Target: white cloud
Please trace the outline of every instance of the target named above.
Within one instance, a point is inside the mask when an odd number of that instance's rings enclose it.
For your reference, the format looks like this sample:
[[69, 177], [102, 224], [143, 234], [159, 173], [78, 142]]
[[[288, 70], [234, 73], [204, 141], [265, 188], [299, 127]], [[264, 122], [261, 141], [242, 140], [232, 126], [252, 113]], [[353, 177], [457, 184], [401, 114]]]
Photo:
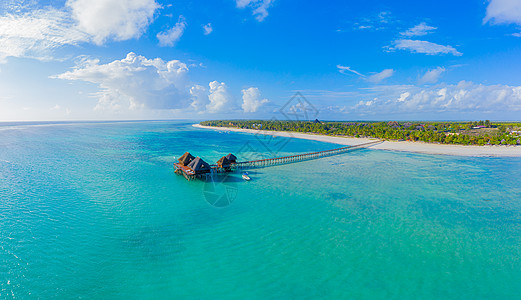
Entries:
[[30, 12], [19, 14], [7, 14], [0, 17], [0, 62], [5, 62], [6, 57], [31, 57], [41, 59], [49, 59], [53, 50], [64, 45], [76, 45], [82, 42], [86, 42], [90, 39], [89, 35], [77, 29], [72, 21], [64, 11], [53, 9], [35, 10]]
[[354, 70], [347, 66], [337, 65], [337, 68], [340, 73], [345, 74], [347, 73], [345, 72], [350, 72], [359, 76], [366, 79], [368, 81], [374, 83], [379, 83], [384, 80], [390, 77], [394, 74], [394, 70], [392, 69], [385, 69], [382, 71], [378, 73], [372, 75], [368, 77], [365, 75], [355, 70]]
[[201, 26], [203, 27], [204, 35], [208, 35], [213, 32], [213, 28], [211, 24], [212, 23], [208, 23], [208, 24]]
[[192, 101], [191, 106], [195, 111], [202, 112], [205, 108], [209, 101], [206, 88], [200, 85], [195, 85], [190, 88], [190, 94], [192, 97]]
[[160, 46], [174, 46], [177, 41], [181, 38], [187, 25], [184, 17], [181, 15], [177, 23], [171, 29], [158, 33], [157, 36], [159, 43]]
[[[99, 100], [93, 110], [105, 112], [130, 113], [130, 111], [164, 110], [180, 112], [215, 113], [235, 110], [225, 82], [213, 81], [209, 83], [209, 90], [201, 85], [190, 83], [188, 76], [188, 65], [178, 60], [165, 61], [159, 58], [149, 59], [131, 52], [125, 58], [103, 64], [99, 60], [84, 58], [78, 62], [73, 70], [50, 77], [65, 80], [76, 80], [95, 84], [100, 89], [92, 95]], [[265, 100], [259, 100], [261, 104], [265, 104]], [[253, 107], [257, 104], [252, 102]]]
[[383, 11], [378, 14], [378, 19], [380, 23], [382, 23], [387, 24], [391, 22], [390, 20], [391, 12], [385, 11]]
[[209, 91], [210, 93], [208, 97], [211, 102], [206, 106], [207, 112], [212, 113], [223, 112], [230, 100], [230, 97], [228, 93], [226, 85], [224, 82], [213, 81], [209, 83], [210, 90]]
[[247, 7], [247, 6], [251, 4], [249, 3], [255, 2], [255, 0], [236, 0], [236, 4], [238, 8], [243, 8]]
[[392, 47], [386, 47], [390, 50], [406, 50], [415, 53], [420, 53], [430, 55], [451, 54], [455, 56], [461, 56], [461, 53], [451, 46], [446, 46], [426, 41], [418, 40], [403, 39], [399, 39], [393, 42], [394, 46]]
[[362, 77], [365, 77], [365, 75], [361, 74], [361, 73], [354, 70], [347, 66], [338, 65], [336, 66], [340, 73], [345, 74], [346, 71], [350, 72]]
[[253, 9], [252, 13], [259, 22], [263, 21], [268, 15], [268, 9], [272, 4], [274, 0], [236, 0], [236, 4], [238, 8], [244, 8], [249, 7]]
[[513, 23], [516, 24], [521, 25], [521, 1], [517, 0], [490, 0], [486, 10], [486, 15], [484, 19], [484, 23], [489, 22], [493, 24], [509, 24]]
[[403, 92], [405, 93], [400, 94], [399, 98], [396, 100], [399, 102], [403, 102], [407, 100], [411, 95], [411, 93], [407, 92]]
[[411, 28], [404, 32], [400, 33], [403, 36], [410, 37], [419, 36], [423, 36], [428, 34], [437, 29], [437, 27], [430, 26], [428, 25], [424, 22], [421, 23]]
[[392, 69], [384, 69], [384, 70], [380, 72], [373, 75], [369, 76], [367, 80], [374, 83], [379, 83], [385, 79], [389, 78], [390, 77], [394, 74], [394, 70]]
[[434, 69], [428, 71], [420, 78], [418, 82], [420, 85], [428, 83], [436, 83], [439, 79], [442, 73], [443, 73], [447, 70], [445, 68], [441, 67], [436, 67], [438, 68]]
[[149, 59], [131, 52], [123, 59], [100, 65], [99, 60], [83, 60], [73, 70], [51, 77], [67, 80], [78, 80], [96, 84], [101, 90], [95, 95], [98, 99], [97, 110], [116, 110], [148, 108], [153, 109], [170, 109], [188, 106], [189, 95], [185, 77], [188, 70], [187, 65], [177, 60], [165, 61], [159, 58]]
[[149, 24], [153, 21], [154, 14], [160, 6], [155, 0], [68, 0], [65, 5], [71, 9], [72, 19], [76, 21], [79, 29], [84, 32], [92, 36], [92, 40], [97, 44], [103, 44], [107, 39], [111, 38], [118, 41], [139, 38], [147, 29]]
[[53, 50], [66, 45], [77, 45], [82, 43], [93, 42], [100, 45], [109, 39], [118, 41], [141, 37], [153, 20], [154, 14], [159, 7], [155, 0], [68, 0], [64, 8], [60, 9], [53, 8], [31, 9], [34, 5], [10, 5], [0, 17], [0, 62], [5, 62], [6, 57], [30, 57], [43, 60], [52, 58]]
[[387, 11], [382, 11], [377, 14], [369, 17], [360, 18], [358, 22], [354, 23], [354, 29], [361, 30], [374, 30], [376, 31], [386, 29], [390, 24], [394, 23], [391, 13]]
[[30, 1], [20, 0], [2, 0], [0, 3], [0, 10], [5, 11], [19, 12], [23, 10], [26, 10], [30, 8], [30, 6], [35, 5], [35, 0]]
[[250, 87], [250, 88], [241, 90], [243, 95], [242, 98], [243, 99], [242, 108], [244, 112], [257, 112], [258, 109], [264, 104], [268, 103], [270, 101], [266, 99], [261, 99], [261, 95], [259, 89], [254, 87]]
[[365, 96], [373, 98], [371, 101], [361, 101], [349, 108], [347, 112], [353, 113], [374, 114], [387, 114], [442, 113], [452, 112], [459, 113], [502, 113], [516, 111], [521, 111], [521, 86], [493, 85], [484, 85], [466, 81], [462, 81], [455, 85], [441, 84], [426, 88], [421, 88], [413, 86], [381, 86], [377, 89], [373, 89]]

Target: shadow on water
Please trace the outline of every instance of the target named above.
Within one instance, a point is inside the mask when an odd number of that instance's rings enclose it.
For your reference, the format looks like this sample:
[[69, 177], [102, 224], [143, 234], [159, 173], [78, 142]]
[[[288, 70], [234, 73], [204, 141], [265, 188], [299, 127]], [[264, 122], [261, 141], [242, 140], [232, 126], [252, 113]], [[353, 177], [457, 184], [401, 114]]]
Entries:
[[234, 173], [218, 173], [220, 174], [214, 174], [212, 177], [204, 178], [201, 180], [206, 183], [212, 182], [219, 183], [235, 183], [242, 182], [243, 180], [240, 176], [240, 174]]
[[[223, 183], [234, 183], [245, 182], [245, 181], [242, 177], [242, 171], [235, 171], [237, 172], [223, 173], [218, 173], [213, 175], [206, 178], [202, 178], [201, 180], [206, 183], [208, 182]], [[263, 174], [262, 172], [247, 170], [248, 176], [249, 174], [252, 182], [256, 179], [251, 176], [254, 176]]]
[[[134, 252], [137, 257], [145, 258], [149, 260], [159, 260], [167, 256], [175, 256], [187, 250], [182, 241], [186, 233], [187, 230], [175, 223], [167, 224], [168, 225], [142, 227], [127, 236], [122, 238], [122, 247], [128, 251]], [[168, 248], [168, 252], [164, 250]]]
[[334, 206], [344, 211], [348, 211], [357, 214], [355, 213], [373, 214], [383, 208], [379, 207], [369, 198], [362, 198], [348, 195], [344, 193], [336, 192], [331, 192], [326, 194], [325, 198], [332, 202]]

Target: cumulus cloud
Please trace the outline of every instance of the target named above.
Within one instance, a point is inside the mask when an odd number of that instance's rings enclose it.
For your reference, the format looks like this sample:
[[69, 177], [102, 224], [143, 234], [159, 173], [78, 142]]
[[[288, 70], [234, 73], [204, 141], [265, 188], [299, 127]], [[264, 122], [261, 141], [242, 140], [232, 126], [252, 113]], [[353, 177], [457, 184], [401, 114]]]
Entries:
[[208, 35], [213, 32], [213, 28], [211, 24], [212, 23], [209, 23], [207, 24], [202, 26], [203, 28], [204, 35]]
[[209, 88], [210, 95], [208, 96], [210, 103], [206, 105], [207, 112], [211, 113], [215, 113], [219, 112], [224, 111], [230, 101], [230, 96], [227, 90], [227, 85], [223, 82], [213, 81], [209, 83], [210, 90]]
[[436, 83], [439, 79], [442, 76], [440, 75], [446, 71], [446, 69], [442, 67], [436, 67], [438, 68], [434, 69], [428, 71], [420, 78], [418, 82], [420, 85], [430, 83]]
[[384, 70], [380, 72], [373, 75], [369, 76], [367, 80], [374, 83], [379, 83], [384, 80], [390, 77], [394, 74], [394, 70], [392, 69], [384, 69]]
[[244, 8], [249, 7], [252, 9], [252, 13], [259, 22], [263, 21], [268, 15], [268, 8], [270, 8], [273, 2], [273, 0], [236, 0], [236, 4], [238, 8]]
[[457, 51], [454, 47], [450, 46], [441, 45], [427, 41], [406, 39], [399, 39], [394, 41], [394, 46], [390, 47], [386, 47], [391, 51], [396, 50], [406, 50], [415, 53], [420, 53], [430, 55], [434, 55], [451, 54], [455, 56], [461, 56], [462, 54], [461, 52]]
[[145, 31], [150, 23], [152, 22], [155, 11], [160, 7], [154, 0], [68, 0], [65, 5], [71, 9], [72, 17], [77, 23], [78, 28], [82, 31], [92, 36], [92, 40], [97, 44], [101, 44], [109, 38], [116, 40], [125, 40], [140, 37]]
[[258, 109], [264, 104], [268, 103], [270, 101], [266, 99], [261, 99], [261, 95], [259, 89], [254, 87], [250, 87], [250, 88], [242, 90], [242, 100], [243, 98], [242, 108], [244, 112], [257, 112]]
[[361, 101], [349, 108], [347, 111], [367, 114], [398, 113], [410, 114], [411, 113], [441, 113], [448, 112], [465, 113], [469, 112], [474, 113], [478, 112], [487, 113], [497, 113], [517, 111], [521, 111], [521, 87], [504, 85], [484, 85], [466, 81], [462, 81], [455, 85], [441, 84], [427, 88], [421, 88], [413, 86], [389, 86], [371, 90], [371, 92], [368, 96], [372, 100], [365, 101]]
[[195, 85], [190, 88], [190, 94], [192, 98], [192, 103], [190, 104], [192, 108], [196, 111], [200, 112], [204, 111], [205, 108], [209, 101], [206, 88], [200, 85]]
[[428, 25], [424, 22], [421, 23], [411, 28], [404, 32], [400, 33], [401, 35], [406, 37], [423, 36], [428, 34], [437, 29], [437, 27], [430, 26]]
[[100, 91], [95, 95], [98, 99], [97, 110], [115, 110], [147, 108], [152, 109], [170, 109], [188, 106], [189, 95], [187, 90], [186, 75], [188, 71], [187, 65], [177, 60], [165, 61], [159, 58], [149, 59], [131, 52], [123, 59], [104, 64], [100, 64], [99, 60], [93, 60], [83, 59], [73, 70], [51, 77], [66, 80], [76, 80], [88, 82], [95, 84], [99, 87]]
[[409, 92], [404, 92], [403, 94], [402, 92], [397, 100], [399, 102], [403, 102], [407, 100], [411, 95], [411, 93]]
[[160, 46], [173, 46], [181, 37], [187, 25], [187, 24], [184, 17], [180, 15], [178, 22], [171, 29], [158, 33], [157, 36], [159, 43]]
[[159, 6], [154, 0], [68, 0], [62, 9], [48, 7], [43, 9], [33, 9], [25, 4], [22, 10], [19, 6], [13, 6], [0, 16], [0, 62], [4, 62], [7, 57], [30, 57], [40, 59], [51, 59], [53, 50], [66, 45], [77, 45], [83, 43], [93, 42], [97, 44], [101, 44], [110, 39], [118, 41], [134, 38], [139, 38], [146, 30], [153, 19], [155, 13]]
[[483, 21], [484, 23], [489, 22], [493, 24], [516, 24], [521, 25], [521, 2], [517, 0], [490, 0], [486, 10], [486, 15]]

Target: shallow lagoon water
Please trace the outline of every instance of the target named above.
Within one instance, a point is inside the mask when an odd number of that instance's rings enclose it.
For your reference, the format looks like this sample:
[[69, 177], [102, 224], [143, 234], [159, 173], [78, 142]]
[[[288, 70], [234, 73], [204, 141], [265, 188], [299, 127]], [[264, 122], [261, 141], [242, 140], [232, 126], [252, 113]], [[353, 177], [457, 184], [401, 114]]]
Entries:
[[[365, 149], [322, 159], [249, 171], [252, 182], [243, 182], [239, 173], [217, 178], [216, 182], [188, 181], [173, 173], [172, 162], [187, 150], [211, 162], [230, 152], [237, 153], [240, 159], [331, 149], [337, 145], [306, 140], [273, 138], [240, 133], [231, 133], [193, 128], [189, 122], [118, 122], [110, 123], [40, 124], [2, 124], [0, 128], [0, 299], [54, 298], [123, 299], [193, 298], [210, 299], [348, 298], [353, 299], [518, 299], [521, 295], [521, 158], [481, 158], [415, 154]], [[229, 202], [214, 202], [225, 194]]]

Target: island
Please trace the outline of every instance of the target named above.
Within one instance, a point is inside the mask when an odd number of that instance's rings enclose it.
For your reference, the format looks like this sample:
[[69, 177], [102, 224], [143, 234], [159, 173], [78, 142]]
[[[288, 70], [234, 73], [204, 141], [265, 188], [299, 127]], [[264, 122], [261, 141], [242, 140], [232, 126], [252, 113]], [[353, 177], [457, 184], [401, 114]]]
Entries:
[[509, 122], [474, 121], [470, 122], [438, 122], [386, 121], [321, 121], [317, 120], [311, 121], [250, 120], [216, 120], [204, 121], [194, 125], [201, 128], [235, 131], [309, 139], [345, 145], [354, 145], [376, 139], [386, 140], [370, 148], [376, 149], [402, 151], [422, 153], [467, 156], [492, 156], [521, 157], [521, 123]]

